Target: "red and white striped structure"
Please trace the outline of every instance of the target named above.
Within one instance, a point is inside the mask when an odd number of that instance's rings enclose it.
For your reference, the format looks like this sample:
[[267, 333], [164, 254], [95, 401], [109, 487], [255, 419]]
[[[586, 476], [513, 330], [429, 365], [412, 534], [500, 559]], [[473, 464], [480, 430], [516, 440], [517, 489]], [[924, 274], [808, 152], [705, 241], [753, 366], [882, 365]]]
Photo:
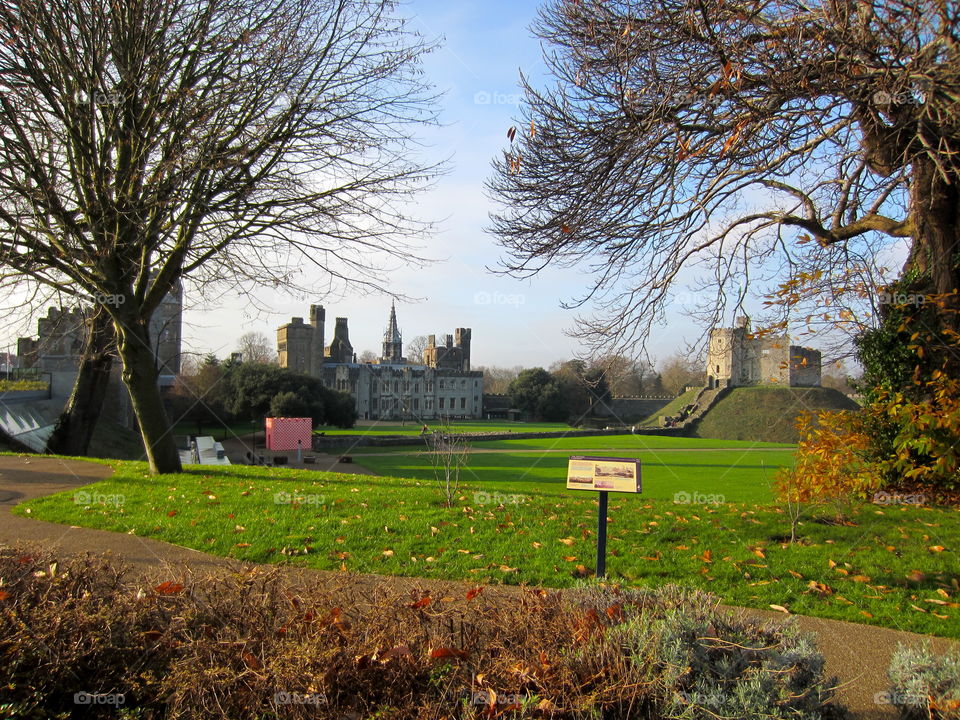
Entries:
[[312, 448], [311, 440], [312, 434], [312, 418], [276, 418], [266, 417], [266, 446], [268, 450], [277, 451], [287, 451], [301, 449], [309, 452]]

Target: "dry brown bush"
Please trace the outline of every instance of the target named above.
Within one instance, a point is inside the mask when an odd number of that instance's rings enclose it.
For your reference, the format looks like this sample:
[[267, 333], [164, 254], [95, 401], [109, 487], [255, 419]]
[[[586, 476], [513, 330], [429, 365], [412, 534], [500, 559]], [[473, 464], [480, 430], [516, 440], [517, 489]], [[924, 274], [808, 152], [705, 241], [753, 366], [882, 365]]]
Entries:
[[[815, 718], [835, 712], [822, 673], [822, 658], [789, 629], [745, 624], [720, 616], [710, 597], [669, 588], [652, 592], [593, 586], [558, 592], [525, 588], [508, 597], [461, 587], [455, 597], [414, 594], [381, 584], [374, 589], [329, 580], [293, 581], [279, 568], [252, 567], [241, 573], [222, 572], [183, 579], [161, 576], [146, 584], [125, 581], [123, 569], [93, 556], [58, 559], [47, 552], [0, 549], [0, 717], [85, 717], [242, 719], [309, 718], [328, 720], [509, 717], [514, 718], [601, 718], [708, 717], [723, 708], [702, 709], [714, 700], [737, 704], [741, 697], [755, 697], [769, 717]], [[123, 694], [123, 705], [77, 706], [74, 693]]]

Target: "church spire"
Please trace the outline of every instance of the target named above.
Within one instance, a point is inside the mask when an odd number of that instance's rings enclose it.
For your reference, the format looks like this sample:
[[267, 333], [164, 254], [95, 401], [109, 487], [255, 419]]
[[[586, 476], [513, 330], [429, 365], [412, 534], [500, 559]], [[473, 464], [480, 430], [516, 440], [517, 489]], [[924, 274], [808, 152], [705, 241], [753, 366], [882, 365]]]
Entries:
[[381, 361], [389, 363], [402, 363], [402, 339], [400, 331], [398, 327], [394, 302], [392, 302], [390, 315], [387, 328], [384, 333], [382, 356]]

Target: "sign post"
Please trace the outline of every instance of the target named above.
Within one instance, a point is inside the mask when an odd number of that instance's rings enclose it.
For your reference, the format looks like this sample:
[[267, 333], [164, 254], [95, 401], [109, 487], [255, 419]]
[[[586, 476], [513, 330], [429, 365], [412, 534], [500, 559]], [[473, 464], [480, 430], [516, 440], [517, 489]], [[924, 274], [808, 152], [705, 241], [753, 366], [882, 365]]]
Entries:
[[598, 520], [597, 549], [596, 577], [601, 578], [605, 577], [606, 543], [607, 527], [608, 491], [599, 491], [599, 498]]
[[608, 498], [609, 492], [618, 492], [641, 493], [641, 468], [639, 460], [631, 458], [611, 458], [580, 456], [570, 456], [568, 464], [567, 489], [584, 490], [593, 490], [599, 492], [596, 577], [600, 578], [605, 577], [607, 530]]

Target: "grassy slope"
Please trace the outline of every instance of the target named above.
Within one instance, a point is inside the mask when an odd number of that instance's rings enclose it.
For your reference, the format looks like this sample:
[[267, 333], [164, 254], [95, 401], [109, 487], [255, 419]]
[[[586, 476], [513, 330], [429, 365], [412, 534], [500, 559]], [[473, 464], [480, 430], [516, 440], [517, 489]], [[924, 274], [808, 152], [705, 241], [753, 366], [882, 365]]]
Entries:
[[656, 426], [658, 418], [665, 415], [677, 415], [685, 406], [694, 402], [701, 389], [697, 388], [683, 393], [671, 401], [665, 406], [644, 420], [641, 424]]
[[[69, 492], [18, 505], [13, 512], [47, 520], [147, 536], [219, 554], [260, 562], [290, 562], [317, 568], [509, 583], [527, 582], [557, 587], [572, 585], [577, 564], [592, 568], [595, 555], [596, 499], [593, 493], [568, 491], [555, 483], [509, 497], [524, 486], [503, 481], [500, 499], [475, 483], [467, 483], [457, 508], [444, 509], [433, 483], [255, 467], [193, 468], [178, 476], [150, 477], [142, 463], [118, 463], [116, 476], [86, 488], [106, 503], [76, 504]], [[680, 504], [650, 497], [614, 494], [610, 503], [608, 570], [612, 579], [642, 586], [675, 582], [713, 591], [728, 603], [764, 608], [773, 603], [798, 612], [960, 638], [960, 577], [956, 555], [960, 542], [960, 525], [955, 510], [907, 506], [879, 508], [869, 504], [854, 504], [844, 525], [829, 523], [829, 511], [800, 525], [801, 545], [782, 542], [789, 525], [780, 509], [739, 503]], [[716, 475], [700, 477], [700, 491], [707, 494], [718, 487]], [[277, 502], [278, 492], [303, 497], [299, 503]], [[810, 583], [822, 583], [820, 592], [811, 591]]]
[[795, 417], [805, 411], [816, 412], [820, 410], [857, 410], [857, 404], [835, 389], [827, 388], [797, 388], [748, 387], [734, 389], [718, 401], [696, 426], [693, 431], [697, 437], [742, 440], [750, 439], [777, 442], [796, 442]]

